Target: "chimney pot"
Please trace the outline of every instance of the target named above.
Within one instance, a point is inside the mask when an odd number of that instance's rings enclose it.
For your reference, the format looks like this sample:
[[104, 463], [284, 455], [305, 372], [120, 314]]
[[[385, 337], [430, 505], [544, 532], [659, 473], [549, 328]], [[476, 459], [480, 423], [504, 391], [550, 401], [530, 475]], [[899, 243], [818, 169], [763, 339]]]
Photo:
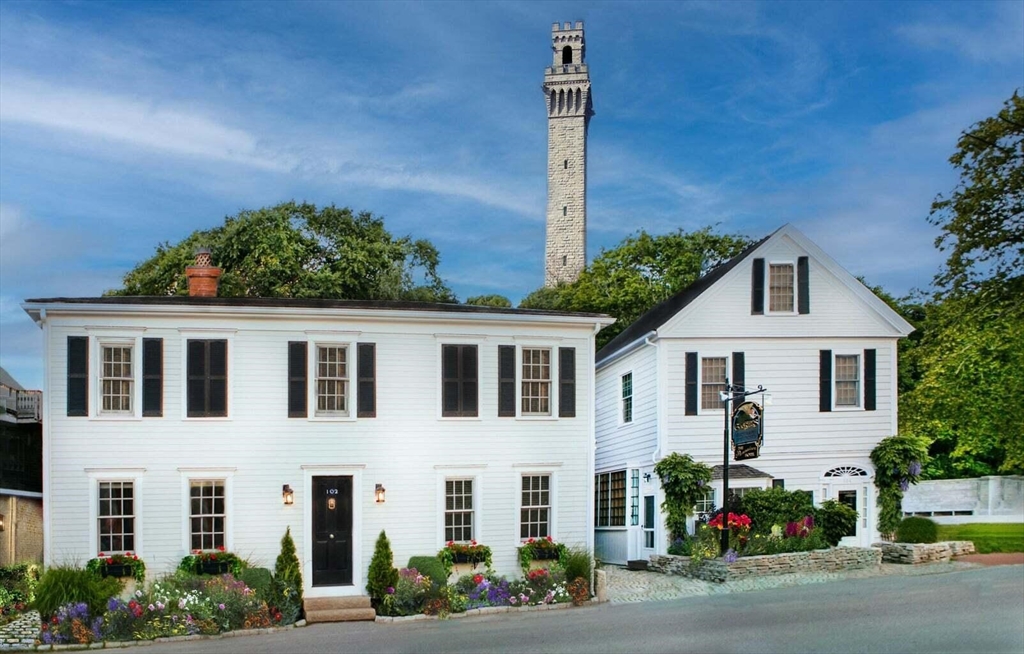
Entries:
[[211, 253], [209, 248], [200, 247], [195, 250], [195, 265], [186, 267], [186, 275], [188, 279], [190, 297], [216, 297], [218, 288], [219, 280], [223, 270], [211, 265]]

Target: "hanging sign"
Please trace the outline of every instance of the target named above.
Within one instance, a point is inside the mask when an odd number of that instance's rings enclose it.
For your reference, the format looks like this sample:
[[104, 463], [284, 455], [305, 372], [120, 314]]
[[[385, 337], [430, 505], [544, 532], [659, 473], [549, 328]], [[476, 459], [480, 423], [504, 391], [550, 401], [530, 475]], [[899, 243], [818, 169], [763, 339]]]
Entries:
[[734, 453], [734, 459], [738, 461], [743, 460], [757, 458], [763, 441], [763, 410], [761, 406], [753, 402], [744, 402], [736, 406], [732, 414], [732, 442]]

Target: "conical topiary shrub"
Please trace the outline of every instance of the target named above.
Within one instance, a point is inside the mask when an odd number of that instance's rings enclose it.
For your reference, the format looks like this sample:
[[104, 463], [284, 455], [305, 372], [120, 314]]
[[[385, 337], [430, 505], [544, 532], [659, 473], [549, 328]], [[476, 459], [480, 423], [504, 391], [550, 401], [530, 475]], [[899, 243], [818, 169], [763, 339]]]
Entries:
[[393, 556], [386, 533], [382, 530], [377, 540], [374, 553], [369, 566], [366, 588], [371, 598], [373, 604], [376, 608], [388, 593], [389, 588], [393, 589], [398, 580], [398, 572], [393, 566]]
[[290, 618], [294, 614], [293, 622], [301, 614], [303, 603], [303, 584], [301, 568], [289, 527], [281, 541], [281, 551], [275, 562], [274, 580], [276, 591], [280, 597], [282, 613]]

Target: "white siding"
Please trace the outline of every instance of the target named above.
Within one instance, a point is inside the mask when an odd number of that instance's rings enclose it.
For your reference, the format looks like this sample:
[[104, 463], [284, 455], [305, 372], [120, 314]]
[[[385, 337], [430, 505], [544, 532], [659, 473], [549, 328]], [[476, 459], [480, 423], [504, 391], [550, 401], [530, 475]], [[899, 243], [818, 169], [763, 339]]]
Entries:
[[[657, 346], [643, 346], [629, 354], [597, 371], [596, 380], [597, 395], [596, 406], [596, 460], [595, 467], [597, 471], [622, 469], [629, 463], [648, 463], [656, 446], [657, 438]], [[633, 420], [629, 423], [622, 423], [621, 379], [623, 375], [632, 371], [633, 397]]]
[[[477, 540], [492, 547], [496, 571], [513, 576], [517, 570], [519, 476], [525, 470], [548, 469], [554, 474], [554, 537], [562, 543], [591, 543], [592, 445], [590, 364], [593, 359], [593, 324], [551, 325], [465, 319], [412, 320], [217, 316], [215, 311], [200, 315], [77, 315], [50, 311], [47, 319], [48, 467], [45, 471], [48, 514], [48, 561], [85, 561], [98, 553], [90, 537], [90, 483], [87, 469], [144, 468], [137, 514], [141, 516], [141, 554], [153, 574], [172, 570], [185, 553], [182, 467], [233, 467], [233, 502], [228, 519], [232, 550], [260, 565], [272, 567], [285, 528], [290, 526], [301, 558], [308, 532], [303, 465], [363, 465], [354, 497], [361, 505], [362, 529], [353, 534], [361, 546], [361, 558], [353, 563], [363, 581], [378, 533], [386, 529], [399, 568], [413, 555], [432, 555], [443, 545], [439, 525], [438, 485], [445, 473], [438, 466], [470, 466], [481, 482]], [[66, 417], [66, 337], [91, 335], [86, 326], [100, 324], [106, 333], [125, 332], [164, 339], [164, 417], [125, 420]], [[287, 418], [287, 342], [317, 338], [376, 343], [377, 418], [341, 421]], [[576, 347], [576, 418], [526, 419], [497, 418], [497, 345], [523, 343], [549, 345], [557, 362], [557, 347]], [[229, 337], [229, 417], [225, 419], [185, 419], [183, 401], [184, 334], [179, 329], [236, 329]], [[442, 338], [479, 344], [479, 419], [439, 419], [439, 343]], [[283, 483], [295, 489], [295, 505], [285, 507], [280, 496]], [[376, 504], [372, 495], [377, 482], [387, 487], [386, 504]], [[305, 561], [305, 584], [310, 586], [309, 561]], [[90, 375], [96, 375], [97, 361], [90, 357]], [[193, 337], [221, 338], [220, 331]], [[551, 387], [557, 397], [557, 376]]]

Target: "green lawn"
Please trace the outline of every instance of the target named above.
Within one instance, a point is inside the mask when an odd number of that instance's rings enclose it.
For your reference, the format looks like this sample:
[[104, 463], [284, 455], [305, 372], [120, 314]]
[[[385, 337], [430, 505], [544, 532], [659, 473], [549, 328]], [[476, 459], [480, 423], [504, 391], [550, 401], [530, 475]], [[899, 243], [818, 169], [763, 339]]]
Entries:
[[978, 553], [993, 553], [1024, 552], [1024, 524], [1010, 524], [981, 523], [977, 524], [951, 525], [938, 525], [938, 541], [961, 540], [973, 541]]

